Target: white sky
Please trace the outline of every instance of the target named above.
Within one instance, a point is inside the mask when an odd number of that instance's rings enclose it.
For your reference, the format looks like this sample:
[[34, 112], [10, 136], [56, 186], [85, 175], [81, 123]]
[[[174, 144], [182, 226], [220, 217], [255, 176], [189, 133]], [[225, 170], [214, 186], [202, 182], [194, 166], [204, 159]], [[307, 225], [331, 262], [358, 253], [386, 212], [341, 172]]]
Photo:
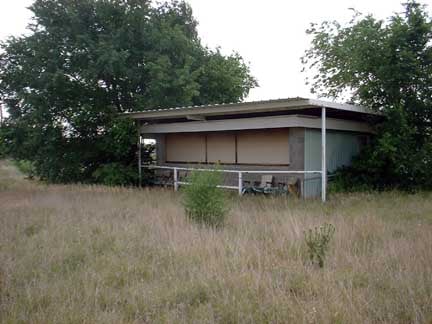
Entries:
[[[187, 0], [192, 6], [195, 18], [199, 21], [198, 30], [203, 43], [213, 48], [219, 45], [223, 53], [229, 54], [233, 51], [237, 51], [250, 63], [252, 73], [258, 80], [260, 87], [252, 90], [247, 100], [257, 100], [282, 98], [298, 96], [312, 97], [304, 81], [305, 75], [300, 72], [301, 68], [300, 58], [309, 45], [309, 40], [305, 32], [311, 22], [319, 22], [323, 20], [329, 20], [348, 21], [353, 12], [347, 8], [353, 8], [364, 13], [370, 13], [379, 18], [385, 18], [396, 12], [403, 10], [400, 4], [402, 0], [306, 0], [301, 1], [273, 0]], [[0, 0], [0, 41], [11, 35], [18, 35], [24, 33], [31, 16], [30, 10], [25, 9], [34, 1], [30, 0]], [[432, 0], [423, 0], [430, 11], [432, 6]]]

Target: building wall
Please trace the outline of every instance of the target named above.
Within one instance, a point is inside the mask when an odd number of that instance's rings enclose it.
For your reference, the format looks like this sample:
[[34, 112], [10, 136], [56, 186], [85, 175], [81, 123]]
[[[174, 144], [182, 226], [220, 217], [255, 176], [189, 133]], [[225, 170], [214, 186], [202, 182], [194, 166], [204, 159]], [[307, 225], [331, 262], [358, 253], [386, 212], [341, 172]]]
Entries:
[[[238, 170], [283, 170], [300, 171], [304, 170], [313, 171], [321, 171], [321, 131], [316, 129], [294, 128], [288, 128], [289, 161], [289, 165], [262, 165], [244, 164], [222, 163], [221, 169]], [[339, 131], [331, 131], [327, 130], [327, 167], [329, 172], [333, 172], [338, 168], [344, 165], [349, 165], [353, 157], [358, 154], [366, 135], [358, 133]], [[321, 193], [321, 178], [320, 174], [310, 174], [304, 176], [300, 174], [286, 175], [274, 174], [276, 184], [280, 182], [287, 183], [300, 179], [302, 183], [301, 191], [304, 197], [318, 197]], [[157, 164], [166, 166], [212, 168], [214, 164], [210, 163], [206, 164], [172, 163], [166, 162], [166, 134], [155, 134], [150, 136], [156, 140], [156, 148]], [[224, 181], [227, 185], [237, 185], [238, 181], [237, 174], [226, 173], [223, 175]], [[252, 183], [260, 181], [261, 175], [255, 174], [244, 174], [243, 179]], [[232, 132], [219, 132], [228, 136], [232, 136]], [[180, 176], [184, 177], [187, 176], [187, 172], [180, 172]], [[216, 157], [212, 156], [208, 161], [212, 161]], [[226, 159], [231, 158], [227, 156]]]
[[212, 132], [174, 133], [158, 135], [157, 141], [158, 163], [177, 163], [196, 164], [217, 163], [229, 165], [245, 165], [291, 167], [294, 165], [298, 168], [303, 168], [303, 160], [304, 156], [302, 148], [304, 140], [304, 130], [301, 128], [280, 128], [282, 129], [230, 131]]
[[[352, 158], [360, 152], [363, 138], [366, 136], [358, 133], [338, 131], [327, 131], [326, 142], [326, 150], [327, 168], [328, 172], [332, 172], [342, 166], [347, 166], [351, 164]], [[305, 129], [304, 144], [304, 170], [311, 171], [321, 171], [321, 130]], [[321, 194], [321, 174], [310, 174], [305, 175], [304, 188], [304, 197], [315, 197]]]
[[166, 151], [165, 149], [166, 145], [166, 141], [165, 134], [157, 134], [151, 135], [153, 134], [148, 134], [147, 137], [148, 137], [155, 140], [156, 150], [156, 164], [158, 165], [162, 165], [166, 160]]
[[[223, 169], [236, 170], [281, 170], [302, 171], [304, 167], [304, 128], [286, 128], [273, 131], [273, 136], [266, 137], [266, 143], [261, 143], [261, 139], [254, 138], [255, 131], [252, 132], [247, 130], [243, 131], [238, 131], [239, 137], [247, 141], [247, 143], [244, 147], [247, 152], [243, 155], [247, 162], [254, 160], [260, 162], [256, 164], [250, 163], [242, 164], [224, 163], [224, 159], [227, 160], [231, 158], [224, 153], [219, 158], [223, 164], [219, 167]], [[154, 136], [156, 143], [156, 147], [157, 165], [165, 166], [212, 168], [214, 164], [209, 162], [215, 161], [215, 156], [207, 156], [209, 163], [189, 163], [180, 161], [172, 162], [167, 162], [167, 152], [173, 151], [166, 145], [175, 145], [175, 141], [167, 140], [168, 135], [171, 139], [174, 134], [158, 134]], [[287, 175], [274, 174], [274, 180], [275, 184], [293, 182], [297, 179], [303, 180], [303, 175], [299, 174]], [[224, 173], [224, 179], [226, 184], [238, 185], [238, 181], [237, 174], [233, 173]], [[260, 180], [261, 175], [255, 174], [244, 174], [243, 179], [252, 183]], [[211, 136], [218, 134], [220, 139], [232, 136], [233, 132], [211, 132]], [[285, 157], [281, 148], [285, 143], [284, 133], [287, 138], [286, 144], [287, 146]], [[271, 155], [273, 150], [278, 152], [275, 158], [265, 157]], [[252, 148], [256, 148], [257, 156], [253, 156]], [[187, 171], [180, 174], [186, 175]], [[186, 160], [186, 158], [182, 155], [180, 156]], [[239, 162], [245, 162], [240, 159]], [[183, 136], [179, 133], [179, 137]]]

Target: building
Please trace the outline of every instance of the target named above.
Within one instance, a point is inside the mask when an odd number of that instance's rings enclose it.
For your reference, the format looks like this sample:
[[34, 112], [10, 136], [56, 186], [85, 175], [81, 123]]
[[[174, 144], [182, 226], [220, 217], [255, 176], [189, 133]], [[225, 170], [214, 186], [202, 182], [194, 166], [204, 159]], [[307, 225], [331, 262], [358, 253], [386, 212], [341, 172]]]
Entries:
[[291, 98], [275, 100], [156, 109], [123, 114], [136, 120], [139, 127], [139, 137], [156, 140], [156, 157], [158, 169], [167, 171], [157, 173], [161, 177], [166, 177], [169, 170], [173, 171], [172, 180], [176, 189], [184, 181], [183, 177], [188, 170], [195, 168], [202, 169], [217, 164], [228, 176], [224, 177], [226, 187], [241, 191], [247, 184], [258, 181], [262, 174], [274, 174], [273, 186], [298, 183], [301, 196], [306, 197], [321, 196], [325, 201], [327, 174], [344, 165], [349, 165], [352, 159], [368, 141], [373, 131], [370, 122], [379, 118], [379, 114], [365, 107], [303, 98]]

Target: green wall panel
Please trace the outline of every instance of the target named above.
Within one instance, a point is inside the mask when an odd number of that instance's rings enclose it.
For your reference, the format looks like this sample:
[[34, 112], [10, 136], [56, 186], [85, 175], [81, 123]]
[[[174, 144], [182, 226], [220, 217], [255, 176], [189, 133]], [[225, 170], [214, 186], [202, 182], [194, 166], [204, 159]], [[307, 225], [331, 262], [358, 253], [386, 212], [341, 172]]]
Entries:
[[[359, 134], [347, 132], [327, 131], [326, 144], [327, 169], [330, 173], [342, 166], [350, 165], [353, 157], [359, 153], [360, 147]], [[321, 170], [321, 131], [314, 129], [305, 129], [305, 171]], [[304, 189], [304, 197], [315, 197], [321, 194], [321, 174], [310, 174], [305, 176]]]

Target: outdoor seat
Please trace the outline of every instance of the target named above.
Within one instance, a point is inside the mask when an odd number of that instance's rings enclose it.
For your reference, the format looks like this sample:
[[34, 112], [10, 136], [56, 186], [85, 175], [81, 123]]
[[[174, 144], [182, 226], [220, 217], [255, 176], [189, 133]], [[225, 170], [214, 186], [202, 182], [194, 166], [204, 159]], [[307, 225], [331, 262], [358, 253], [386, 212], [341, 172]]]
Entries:
[[159, 185], [165, 187], [166, 187], [170, 184], [172, 184], [172, 172], [169, 171], [171, 170], [158, 170], [157, 175], [157, 177], [153, 177], [152, 180], [151, 184], [154, 185]]
[[181, 180], [186, 179], [189, 175], [191, 173], [186, 170], [180, 170], [178, 173], [178, 179]]
[[250, 185], [250, 181], [244, 181], [243, 184], [244, 186], [242, 190], [242, 194], [284, 194], [288, 193], [286, 183], [279, 182], [277, 187], [274, 186], [274, 177], [271, 175], [261, 175], [261, 181], [255, 181], [253, 186]]
[[289, 194], [294, 195], [298, 197], [300, 197], [301, 191], [300, 187], [301, 187], [300, 183], [300, 179], [296, 178], [297, 179], [292, 179], [292, 180], [288, 182], [287, 191], [288, 189]]

